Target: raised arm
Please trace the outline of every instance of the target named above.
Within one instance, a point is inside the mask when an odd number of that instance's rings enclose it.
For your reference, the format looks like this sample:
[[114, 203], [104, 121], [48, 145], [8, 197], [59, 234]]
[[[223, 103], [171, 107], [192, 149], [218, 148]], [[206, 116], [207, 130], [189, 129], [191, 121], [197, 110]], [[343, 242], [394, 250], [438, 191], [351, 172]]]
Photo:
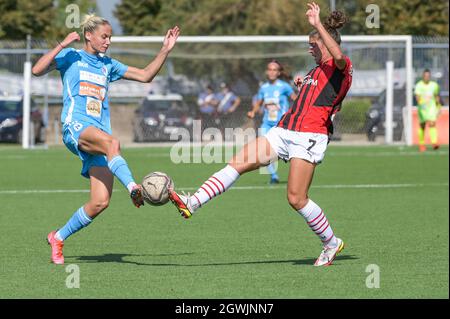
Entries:
[[318, 32], [324, 44], [332, 56], [337, 66], [340, 70], [344, 69], [346, 65], [346, 61], [338, 43], [332, 38], [326, 29], [323, 25], [320, 20], [320, 7], [314, 2], [307, 4], [309, 8], [306, 13], [309, 22]]
[[146, 67], [142, 69], [130, 66], [128, 67], [127, 71], [124, 75], [124, 78], [127, 79], [142, 82], [151, 82], [156, 75], [159, 71], [164, 63], [168, 55], [173, 48], [180, 33], [180, 29], [177, 25], [173, 28], [168, 30], [164, 39], [163, 45], [161, 49], [153, 61], [149, 63]]
[[55, 69], [56, 65], [55, 58], [60, 51], [75, 41], [79, 41], [81, 36], [76, 32], [72, 32], [60, 43], [53, 49], [42, 56], [35, 64], [32, 69], [32, 74], [36, 76], [41, 76]]

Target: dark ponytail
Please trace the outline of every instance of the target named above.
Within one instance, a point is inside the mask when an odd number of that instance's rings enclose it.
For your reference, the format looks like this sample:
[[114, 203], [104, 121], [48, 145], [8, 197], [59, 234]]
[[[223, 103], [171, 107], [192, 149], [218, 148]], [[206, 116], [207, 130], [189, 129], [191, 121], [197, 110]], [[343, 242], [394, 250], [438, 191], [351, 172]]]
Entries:
[[[338, 10], [334, 10], [336, 11], [331, 12], [324, 23], [324, 26], [327, 31], [335, 41], [339, 44], [341, 43], [341, 38], [338, 29], [342, 28], [349, 20], [343, 12]], [[317, 30], [313, 30], [310, 34], [310, 36], [317, 34], [318, 34]]]

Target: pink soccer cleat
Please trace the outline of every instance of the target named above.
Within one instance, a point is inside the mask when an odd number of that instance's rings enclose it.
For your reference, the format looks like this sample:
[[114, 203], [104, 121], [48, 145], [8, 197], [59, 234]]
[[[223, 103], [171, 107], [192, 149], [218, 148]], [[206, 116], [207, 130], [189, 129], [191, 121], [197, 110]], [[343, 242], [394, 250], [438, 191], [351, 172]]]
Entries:
[[51, 231], [47, 236], [47, 241], [49, 245], [50, 245], [52, 250], [51, 255], [51, 261], [55, 264], [64, 264], [64, 260], [63, 251], [64, 242], [59, 240], [55, 238], [56, 231]]

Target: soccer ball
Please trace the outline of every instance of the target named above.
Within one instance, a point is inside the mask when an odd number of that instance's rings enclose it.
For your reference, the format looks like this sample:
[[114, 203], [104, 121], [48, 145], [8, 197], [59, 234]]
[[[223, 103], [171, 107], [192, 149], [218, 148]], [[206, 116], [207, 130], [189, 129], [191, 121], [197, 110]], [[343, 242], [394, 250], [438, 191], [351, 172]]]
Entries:
[[166, 174], [162, 172], [152, 172], [144, 177], [142, 182], [143, 192], [143, 197], [146, 202], [151, 205], [158, 206], [166, 204], [169, 200], [169, 195], [168, 190], [174, 188], [174, 184], [171, 178]]

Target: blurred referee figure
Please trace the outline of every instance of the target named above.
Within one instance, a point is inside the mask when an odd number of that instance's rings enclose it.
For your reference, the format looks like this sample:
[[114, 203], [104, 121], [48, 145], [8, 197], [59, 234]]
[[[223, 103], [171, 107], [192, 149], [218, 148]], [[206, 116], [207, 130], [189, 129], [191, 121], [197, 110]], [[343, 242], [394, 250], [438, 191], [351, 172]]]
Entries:
[[438, 134], [436, 126], [436, 122], [441, 108], [440, 92], [440, 88], [437, 82], [431, 80], [431, 73], [429, 69], [425, 69], [422, 75], [422, 79], [416, 84], [414, 92], [418, 106], [419, 130], [418, 129], [419, 145], [419, 151], [423, 153], [426, 149], [425, 142], [425, 130], [428, 125], [429, 134], [433, 149], [436, 150], [439, 148], [438, 141]]

